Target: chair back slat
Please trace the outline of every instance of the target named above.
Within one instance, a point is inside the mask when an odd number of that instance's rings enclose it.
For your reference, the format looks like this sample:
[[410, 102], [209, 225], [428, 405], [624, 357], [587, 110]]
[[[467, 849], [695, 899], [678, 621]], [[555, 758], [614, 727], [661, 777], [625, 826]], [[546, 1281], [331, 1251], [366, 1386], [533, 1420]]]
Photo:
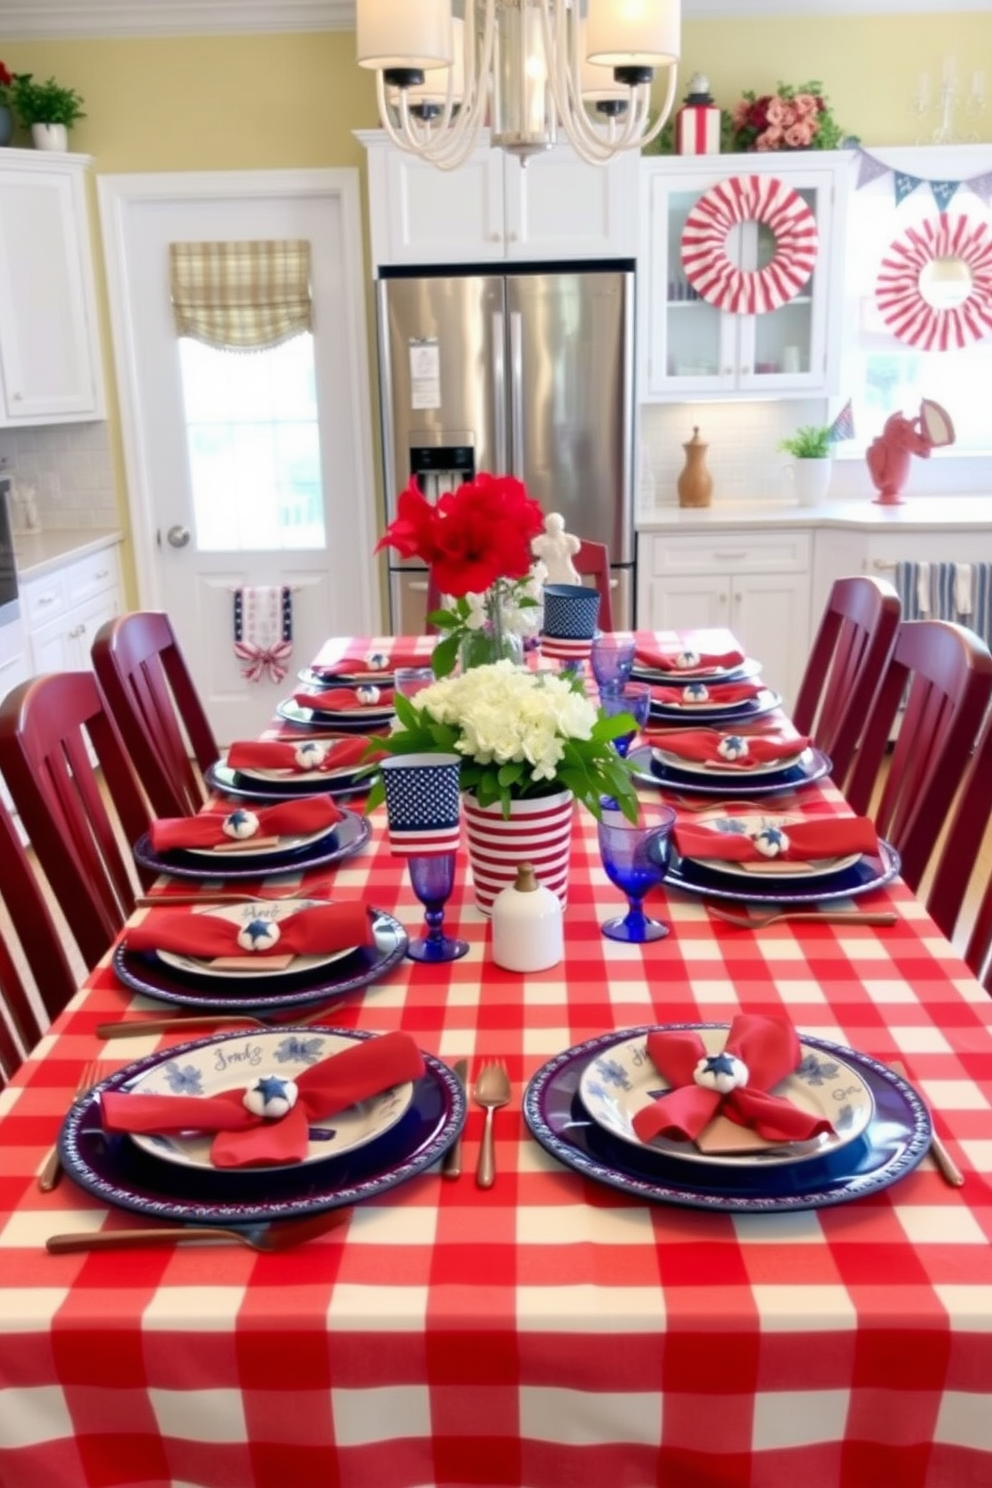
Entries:
[[219, 759], [220, 749], [170, 623], [164, 612], [133, 612], [108, 621], [99, 631], [92, 646], [93, 664], [111, 712], [130, 753], [136, 773], [157, 815], [163, 816], [195, 814], [208, 799], [201, 774]]
[[[11, 692], [0, 706], [0, 767], [36, 855], [88, 966], [93, 966], [109, 948], [134, 904], [136, 882], [148, 886], [154, 875], [134, 868], [130, 847], [149, 828], [150, 814], [122, 742], [92, 672], [50, 674], [23, 684]], [[101, 771], [103, 792], [96, 778], [91, 750]]]
[[898, 710], [908, 685], [908, 695], [881, 794], [873, 813], [878, 830], [901, 854], [903, 877], [914, 890], [918, 888], [967, 770], [992, 690], [992, 655], [978, 636], [961, 626], [937, 620], [901, 622], [889, 664], [878, 690], [853, 767], [847, 798], [856, 813], [869, 811]]
[[573, 558], [573, 565], [580, 576], [593, 578], [595, 587], [600, 595], [600, 607], [598, 617], [598, 627], [604, 631], [612, 631], [613, 625], [612, 598], [610, 584], [610, 561], [609, 550], [605, 544], [585, 540], [581, 540], [579, 549]]
[[[941, 931], [949, 938], [953, 937], [962, 914], [973, 873], [992, 820], [992, 713], [988, 713], [941, 846], [927, 898], [927, 908]], [[984, 887], [965, 950], [965, 961], [987, 989], [992, 991], [992, 880], [992, 876]]]

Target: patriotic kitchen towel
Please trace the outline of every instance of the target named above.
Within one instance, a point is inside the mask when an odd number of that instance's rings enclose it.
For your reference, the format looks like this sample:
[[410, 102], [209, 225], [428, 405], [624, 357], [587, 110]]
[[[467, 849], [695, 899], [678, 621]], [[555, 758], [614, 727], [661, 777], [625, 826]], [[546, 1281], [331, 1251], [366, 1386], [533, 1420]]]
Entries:
[[281, 682], [287, 674], [286, 663], [292, 652], [292, 589], [288, 586], [243, 586], [234, 590], [234, 650], [238, 658], [245, 663], [241, 673], [247, 680], [257, 683], [266, 675], [272, 682]]

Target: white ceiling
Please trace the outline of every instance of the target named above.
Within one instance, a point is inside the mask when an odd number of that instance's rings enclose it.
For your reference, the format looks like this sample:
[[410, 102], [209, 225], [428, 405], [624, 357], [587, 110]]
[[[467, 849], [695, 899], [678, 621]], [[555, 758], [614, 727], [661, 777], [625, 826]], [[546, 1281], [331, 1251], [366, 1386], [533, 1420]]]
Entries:
[[[21, 39], [146, 36], [338, 30], [354, 28], [354, 0], [171, 0], [171, 4], [156, 0], [0, 0], [0, 35], [6, 40]], [[686, 19], [776, 15], [864, 15], [870, 13], [927, 13], [945, 10], [992, 12], [991, 0], [904, 0], [682, 0]]]

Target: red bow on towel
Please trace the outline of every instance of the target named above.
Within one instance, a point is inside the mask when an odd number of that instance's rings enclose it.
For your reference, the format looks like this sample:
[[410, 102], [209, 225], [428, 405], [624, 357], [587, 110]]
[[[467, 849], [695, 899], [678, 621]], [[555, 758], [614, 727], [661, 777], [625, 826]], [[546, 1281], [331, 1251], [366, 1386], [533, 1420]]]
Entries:
[[744, 771], [781, 759], [792, 759], [808, 747], [810, 740], [805, 736], [795, 735], [788, 738], [772, 735], [748, 736], [705, 729], [679, 729], [648, 732], [645, 736], [650, 745], [680, 759], [738, 771]]
[[218, 914], [152, 908], [141, 922], [125, 930], [127, 950], [135, 952], [165, 951], [205, 958], [240, 956], [247, 960], [256, 957], [330, 953], [375, 943], [367, 906], [360, 901], [307, 907], [277, 920], [260, 913], [257, 919], [242, 924]]
[[674, 831], [674, 840], [680, 856], [697, 860], [706, 859], [742, 862], [794, 861], [798, 862], [845, 856], [854, 853], [876, 853], [879, 847], [874, 824], [867, 818], [855, 816], [839, 816], [799, 822], [761, 826], [735, 831], [718, 830], [698, 824], [678, 823]]
[[[413, 1039], [405, 1032], [397, 1031], [359, 1042], [292, 1077], [299, 1097], [285, 1115], [274, 1118], [255, 1114], [244, 1105], [245, 1086], [209, 1096], [144, 1095], [118, 1091], [105, 1091], [101, 1098], [103, 1125], [109, 1131], [155, 1134], [201, 1131], [218, 1133], [211, 1147], [211, 1163], [220, 1168], [295, 1163], [307, 1155], [310, 1122], [326, 1119], [364, 1099], [421, 1076], [424, 1069], [423, 1059]], [[278, 1084], [278, 1073], [274, 1071], [271, 1080]], [[252, 1084], [265, 1085], [265, 1078]]]
[[150, 846], [158, 853], [187, 848], [210, 848], [237, 841], [249, 841], [254, 837], [272, 837], [302, 835], [330, 829], [343, 819], [343, 813], [328, 795], [308, 797], [252, 811], [242, 806], [227, 812], [206, 810], [193, 817], [157, 819], [149, 827]]
[[383, 751], [377, 751], [364, 758], [365, 751], [371, 741], [364, 735], [353, 736], [325, 744], [316, 740], [302, 740], [296, 744], [274, 740], [234, 742], [229, 748], [226, 760], [227, 765], [234, 770], [259, 769], [285, 770], [292, 773], [331, 772], [370, 763], [382, 757]]
[[242, 675], [247, 681], [258, 682], [266, 674], [272, 682], [280, 682], [286, 677], [288, 669], [286, 663], [293, 650], [292, 641], [280, 640], [265, 648], [244, 640], [235, 640], [234, 651], [238, 658], [246, 663], [242, 670]]
[[293, 700], [304, 708], [323, 713], [344, 712], [358, 712], [364, 710], [381, 711], [393, 706], [393, 689], [376, 687], [376, 697], [362, 697], [364, 687], [354, 688], [337, 688], [314, 693], [303, 691], [293, 694]]
[[[762, 1016], [738, 1015], [731, 1025], [722, 1053], [709, 1056], [696, 1030], [660, 1031], [647, 1035], [647, 1051], [653, 1063], [671, 1089], [634, 1115], [633, 1126], [642, 1143], [660, 1135], [681, 1140], [695, 1140], [718, 1112], [739, 1125], [752, 1128], [767, 1141], [803, 1141], [835, 1129], [829, 1122], [801, 1110], [788, 1100], [768, 1093], [799, 1066], [802, 1057], [798, 1037], [790, 1024]], [[740, 1078], [743, 1070], [743, 1081], [725, 1091], [721, 1088]]]

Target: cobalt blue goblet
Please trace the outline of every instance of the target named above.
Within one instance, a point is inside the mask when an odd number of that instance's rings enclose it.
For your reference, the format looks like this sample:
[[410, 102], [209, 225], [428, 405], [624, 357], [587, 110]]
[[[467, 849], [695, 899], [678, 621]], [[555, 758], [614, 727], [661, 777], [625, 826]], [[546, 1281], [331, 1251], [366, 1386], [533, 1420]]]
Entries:
[[637, 732], [646, 725], [650, 713], [651, 691], [649, 684], [628, 682], [610, 691], [600, 691], [600, 706], [609, 717], [627, 713], [634, 718], [637, 728], [612, 740], [619, 756], [625, 758]]
[[602, 864], [611, 882], [626, 894], [628, 902], [628, 914], [608, 921], [600, 927], [607, 938], [629, 943], [644, 943], [664, 938], [669, 932], [669, 927], [662, 922], [646, 916], [643, 909], [643, 900], [648, 891], [662, 882], [667, 872], [670, 859], [670, 838], [676, 815], [671, 807], [643, 808], [637, 823], [629, 822], [619, 811], [606, 809], [597, 827]]
[[624, 637], [609, 633], [600, 633], [593, 640], [590, 655], [591, 668], [601, 694], [615, 691], [630, 681], [636, 646], [633, 637]]
[[421, 939], [409, 943], [406, 956], [418, 961], [438, 963], [452, 961], [465, 955], [469, 949], [468, 942], [446, 935], [443, 931], [444, 906], [453, 889], [456, 854], [452, 852], [427, 855], [411, 855], [407, 858], [411, 884], [417, 897], [424, 906], [427, 932]]

